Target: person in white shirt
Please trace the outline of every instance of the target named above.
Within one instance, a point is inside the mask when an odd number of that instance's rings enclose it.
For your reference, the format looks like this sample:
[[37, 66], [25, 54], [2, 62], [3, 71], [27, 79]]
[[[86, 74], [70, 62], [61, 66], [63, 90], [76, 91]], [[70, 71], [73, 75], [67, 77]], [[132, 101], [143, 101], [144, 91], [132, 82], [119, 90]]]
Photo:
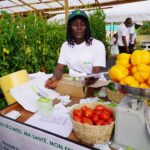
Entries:
[[132, 19], [131, 18], [127, 18], [124, 23], [120, 24], [118, 31], [118, 39], [117, 44], [119, 49], [119, 53], [129, 53], [129, 47], [128, 49], [129, 43], [130, 35], [128, 27], [131, 27], [132, 25]]
[[[57, 82], [61, 79], [64, 69], [65, 66], [68, 66], [69, 70], [73, 70], [77, 72], [89, 74], [96, 73], [100, 73], [102, 68], [107, 66], [106, 65], [106, 53], [104, 44], [102, 42], [91, 37], [91, 32], [89, 24], [89, 22], [87, 14], [83, 11], [79, 10], [75, 10], [70, 14], [68, 18], [67, 31], [67, 41], [63, 43], [61, 49], [59, 58], [58, 63], [54, 71], [53, 76], [46, 81], [45, 86], [45, 87], [53, 89], [57, 87]], [[89, 85], [94, 83], [98, 79], [92, 78], [86, 78], [85, 83], [85, 85]]]
[[143, 22], [138, 22], [140, 21], [136, 22], [134, 23], [136, 24], [132, 25], [133, 26], [129, 28], [130, 37], [129, 42], [129, 50], [131, 54], [133, 53], [136, 42], [137, 32], [140, 27], [141, 27], [142, 23]]

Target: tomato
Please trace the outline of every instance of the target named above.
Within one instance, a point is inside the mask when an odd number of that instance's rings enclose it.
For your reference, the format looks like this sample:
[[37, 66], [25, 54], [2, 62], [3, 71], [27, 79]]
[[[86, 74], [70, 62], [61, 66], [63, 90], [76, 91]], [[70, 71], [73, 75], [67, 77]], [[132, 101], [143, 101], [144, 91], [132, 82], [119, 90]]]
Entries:
[[83, 112], [88, 109], [89, 109], [89, 107], [85, 105], [81, 107], [81, 109]]
[[103, 125], [107, 125], [108, 123], [106, 120], [103, 124]]
[[96, 110], [95, 108], [94, 113], [94, 114], [99, 116], [102, 112], [101, 110]]
[[110, 116], [109, 112], [108, 112], [104, 110], [99, 116], [100, 119], [107, 121], [110, 117]]
[[110, 116], [113, 116], [113, 111], [109, 108], [104, 109], [108, 112], [109, 112]]
[[83, 121], [81, 117], [75, 115], [74, 114], [73, 119], [77, 122], [83, 123]]
[[109, 118], [107, 121], [108, 124], [112, 123], [114, 120], [113, 118]]
[[99, 104], [100, 105], [98, 105], [94, 108], [97, 110], [101, 110], [101, 111], [105, 109], [105, 107]]
[[82, 110], [78, 109], [74, 109], [73, 114], [75, 116], [79, 116], [79, 117], [83, 116], [83, 114]]
[[84, 116], [88, 118], [91, 118], [93, 115], [93, 110], [91, 109], [86, 109], [84, 112]]
[[90, 119], [86, 117], [83, 117], [83, 123], [91, 125], [93, 125], [93, 121]]
[[94, 114], [92, 117], [92, 120], [93, 122], [97, 122], [99, 120], [99, 116]]
[[99, 125], [104, 125], [104, 120], [99, 120], [94, 124]]

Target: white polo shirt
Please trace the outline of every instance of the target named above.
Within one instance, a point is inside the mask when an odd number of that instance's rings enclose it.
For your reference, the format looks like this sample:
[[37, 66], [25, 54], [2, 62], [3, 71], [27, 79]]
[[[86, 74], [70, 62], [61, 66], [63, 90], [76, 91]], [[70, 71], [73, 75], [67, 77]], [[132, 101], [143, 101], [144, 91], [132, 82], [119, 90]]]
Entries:
[[132, 44], [134, 44], [134, 42], [136, 38], [137, 35], [135, 31], [135, 25], [132, 25], [132, 26], [128, 28], [129, 32], [129, 34], [133, 35], [132, 36], [131, 41], [128, 41]]
[[127, 46], [129, 45], [129, 36], [130, 32], [129, 34], [129, 29], [126, 27], [124, 23], [120, 24], [120, 25], [118, 29], [118, 41], [117, 42], [118, 46], [124, 46], [123, 39], [122, 41], [122, 36], [126, 36]]
[[58, 63], [63, 64], [68, 66], [69, 68], [70, 69], [83, 73], [91, 74], [92, 73], [92, 69], [95, 65], [96, 66], [106, 67], [106, 53], [104, 44], [102, 42], [95, 39], [92, 40], [92, 45], [88, 46], [87, 44], [86, 46], [86, 42], [84, 42], [78, 45], [76, 43], [73, 47], [69, 45], [67, 41], [63, 43], [60, 54], [59, 58]]

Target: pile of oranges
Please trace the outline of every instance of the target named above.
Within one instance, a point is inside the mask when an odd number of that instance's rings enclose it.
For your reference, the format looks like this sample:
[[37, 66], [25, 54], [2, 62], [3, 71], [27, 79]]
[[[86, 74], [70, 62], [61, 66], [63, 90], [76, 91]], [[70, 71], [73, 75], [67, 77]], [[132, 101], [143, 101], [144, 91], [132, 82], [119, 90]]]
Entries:
[[137, 50], [132, 53], [133, 54], [122, 53], [117, 56], [116, 64], [110, 68], [110, 69], [108, 72], [110, 79], [121, 84], [122, 84], [134, 87], [143, 88], [150, 88], [150, 52], [146, 50]]

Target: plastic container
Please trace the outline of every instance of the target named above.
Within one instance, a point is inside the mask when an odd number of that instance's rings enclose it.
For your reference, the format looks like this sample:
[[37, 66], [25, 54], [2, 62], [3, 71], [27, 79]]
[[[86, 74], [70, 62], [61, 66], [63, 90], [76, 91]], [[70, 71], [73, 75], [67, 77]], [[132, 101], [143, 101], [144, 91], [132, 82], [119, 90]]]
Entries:
[[50, 118], [50, 116], [52, 112], [53, 108], [52, 104], [52, 100], [49, 98], [39, 98], [37, 101], [37, 105], [38, 113], [40, 116], [42, 120], [49, 120]]
[[9, 90], [14, 87], [18, 86], [28, 81], [29, 79], [29, 78], [28, 74], [26, 70], [21, 70], [16, 72], [15, 72], [8, 75], [4, 76], [0, 78], [0, 85], [6, 100], [8, 104], [9, 105], [15, 102], [17, 101], [10, 95], [10, 94]]

